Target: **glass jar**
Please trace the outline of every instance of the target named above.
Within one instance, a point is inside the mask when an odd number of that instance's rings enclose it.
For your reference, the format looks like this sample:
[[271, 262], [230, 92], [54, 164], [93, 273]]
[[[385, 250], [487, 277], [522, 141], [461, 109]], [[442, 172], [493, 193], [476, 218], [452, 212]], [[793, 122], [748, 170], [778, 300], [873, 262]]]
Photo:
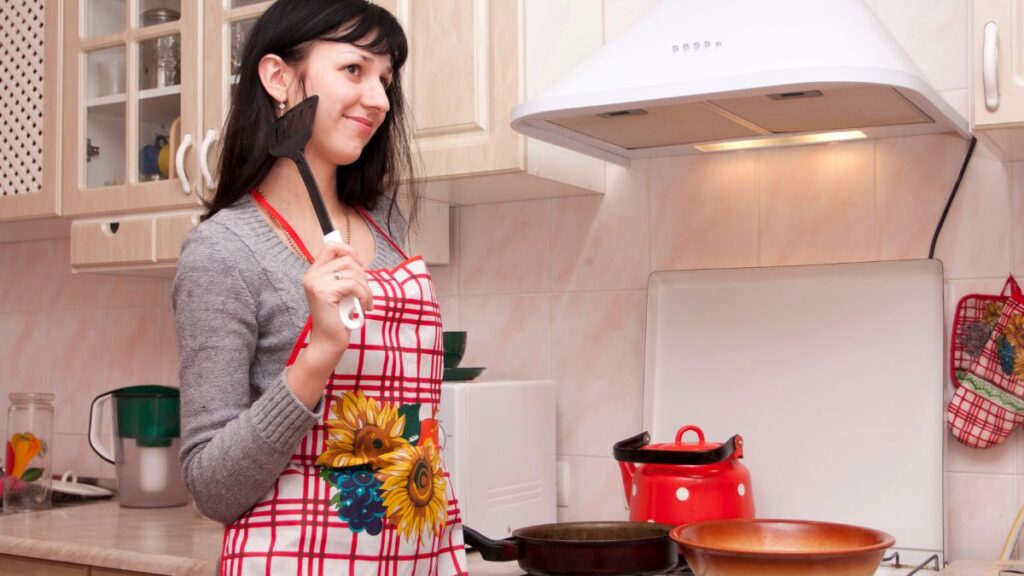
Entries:
[[52, 473], [50, 463], [53, 432], [53, 393], [11, 393], [8, 413], [4, 473], [3, 505], [5, 513], [45, 509], [51, 506], [51, 483]]
[[[176, 34], [172, 34], [145, 41], [140, 44], [142, 69], [141, 84], [141, 89], [149, 89], [180, 85], [180, 37]], [[162, 24], [178, 20], [180, 15], [177, 11], [167, 8], [155, 8], [146, 11], [142, 14], [143, 26], [150, 26]]]

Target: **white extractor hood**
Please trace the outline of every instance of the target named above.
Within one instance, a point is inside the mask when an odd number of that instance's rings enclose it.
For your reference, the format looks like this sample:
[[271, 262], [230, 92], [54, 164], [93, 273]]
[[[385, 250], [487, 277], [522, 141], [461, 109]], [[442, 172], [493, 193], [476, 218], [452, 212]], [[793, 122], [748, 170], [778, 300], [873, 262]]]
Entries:
[[948, 132], [970, 139], [968, 122], [945, 102], [862, 0], [663, 0], [632, 27], [590, 57], [545, 92], [513, 108], [512, 127], [525, 135], [624, 165], [634, 158], [693, 154], [716, 150]]

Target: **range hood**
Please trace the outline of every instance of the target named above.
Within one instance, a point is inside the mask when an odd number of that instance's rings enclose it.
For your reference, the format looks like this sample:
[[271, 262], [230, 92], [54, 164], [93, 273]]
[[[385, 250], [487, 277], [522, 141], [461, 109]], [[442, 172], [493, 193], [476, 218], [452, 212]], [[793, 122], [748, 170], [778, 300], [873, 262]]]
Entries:
[[522, 134], [626, 166], [632, 158], [696, 154], [710, 151], [949, 132], [970, 139], [968, 122], [945, 102], [862, 0], [662, 0], [632, 27], [590, 57], [545, 92], [513, 108], [512, 127]]

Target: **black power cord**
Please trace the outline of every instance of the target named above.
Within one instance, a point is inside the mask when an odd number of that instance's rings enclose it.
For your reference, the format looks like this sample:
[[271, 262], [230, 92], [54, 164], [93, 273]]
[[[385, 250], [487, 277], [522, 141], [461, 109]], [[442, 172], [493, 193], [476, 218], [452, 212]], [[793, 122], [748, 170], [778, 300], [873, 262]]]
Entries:
[[966, 155], [955, 183], [937, 226], [932, 239], [928, 257], [930, 259], [934, 258], [935, 251], [938, 238], [959, 187], [966, 171], [976, 145], [977, 140], [976, 137], [972, 136]]

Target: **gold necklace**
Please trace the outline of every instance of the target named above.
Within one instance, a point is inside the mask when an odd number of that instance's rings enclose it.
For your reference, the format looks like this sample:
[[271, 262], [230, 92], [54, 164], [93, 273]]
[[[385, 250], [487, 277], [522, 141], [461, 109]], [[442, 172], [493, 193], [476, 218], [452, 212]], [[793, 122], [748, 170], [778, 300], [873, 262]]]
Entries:
[[[278, 228], [281, 232], [290, 248], [293, 252], [304, 259], [308, 259], [296, 245], [291, 235], [283, 225], [270, 211], [266, 210], [265, 212], [271, 220]], [[343, 213], [345, 218], [346, 228], [345, 243], [351, 246], [351, 221], [348, 206], [342, 202]], [[261, 195], [262, 191], [258, 189]]]
[[300, 257], [307, 261], [306, 257], [300, 250], [287, 230], [270, 211], [266, 211], [271, 220], [280, 230], [291, 250]]
[[346, 230], [345, 243], [351, 246], [351, 223], [350, 219], [348, 206], [342, 202], [343, 213], [345, 218]]

